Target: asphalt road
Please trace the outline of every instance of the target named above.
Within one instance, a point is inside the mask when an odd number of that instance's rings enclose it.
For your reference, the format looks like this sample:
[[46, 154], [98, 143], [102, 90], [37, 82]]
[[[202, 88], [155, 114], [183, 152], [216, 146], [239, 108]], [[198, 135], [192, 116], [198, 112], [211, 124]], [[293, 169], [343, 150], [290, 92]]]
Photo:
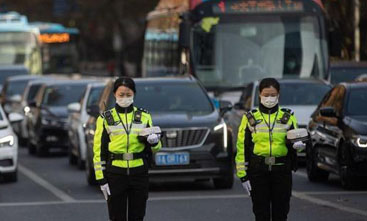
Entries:
[[[57, 154], [41, 158], [28, 155], [25, 149], [21, 147], [19, 155], [20, 159], [18, 183], [8, 183], [0, 182], [0, 220], [21, 221], [66, 221], [79, 221], [83, 220], [94, 221], [108, 220], [107, 207], [102, 195], [97, 186], [87, 186], [84, 172], [68, 164], [67, 157]], [[241, 188], [240, 183], [237, 179], [234, 187], [229, 190], [215, 190], [210, 182], [197, 182], [153, 183], [151, 186], [150, 197], [148, 202], [146, 220], [151, 221], [212, 221], [253, 220], [251, 200], [247, 197]], [[367, 220], [367, 187], [354, 191], [346, 191], [342, 189], [336, 176], [332, 176], [327, 183], [310, 183], [307, 178], [303, 167], [293, 175], [294, 187], [289, 220], [338, 221], [358, 221]]]

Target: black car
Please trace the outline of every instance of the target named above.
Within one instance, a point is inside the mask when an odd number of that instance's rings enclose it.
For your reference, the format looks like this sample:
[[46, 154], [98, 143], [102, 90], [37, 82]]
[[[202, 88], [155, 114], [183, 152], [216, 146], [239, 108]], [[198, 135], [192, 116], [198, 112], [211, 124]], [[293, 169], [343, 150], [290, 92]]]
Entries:
[[353, 188], [361, 176], [367, 176], [367, 83], [360, 83], [343, 83], [336, 86], [327, 93], [312, 116], [311, 120], [308, 127], [312, 140], [312, 144], [307, 146], [306, 152], [307, 166], [307, 173], [310, 181], [323, 181], [328, 179], [329, 173], [339, 174], [343, 188]]
[[[161, 140], [162, 146], [161, 150], [153, 156], [152, 161], [151, 168], [149, 172], [152, 180], [158, 177], [160, 181], [164, 180], [191, 179], [197, 180], [212, 179], [216, 188], [231, 188], [233, 184], [233, 153], [232, 138], [220, 113], [214, 106], [203, 87], [193, 78], [157, 78], [153, 79], [135, 79], [137, 90], [134, 100], [135, 106], [146, 108], [151, 113], [153, 120], [154, 126], [160, 126], [162, 130]], [[93, 138], [95, 126], [95, 118], [91, 118], [86, 126], [88, 148], [88, 158], [87, 167], [88, 181], [93, 181], [92, 156]], [[113, 81], [106, 86], [101, 98], [99, 107], [103, 109], [105, 100], [108, 108], [114, 107], [115, 99], [112, 92], [113, 86]], [[98, 107], [93, 112], [92, 107], [90, 115], [94, 116], [98, 116]], [[230, 107], [223, 106], [222, 111]]]
[[361, 76], [365, 76], [367, 73], [367, 62], [362, 62], [344, 61], [340, 61], [338, 62], [334, 62], [330, 63], [329, 73], [329, 80], [331, 84], [335, 85], [342, 82], [352, 82], [356, 80]]
[[28, 148], [30, 153], [37, 152], [38, 155], [44, 155], [52, 148], [58, 148], [66, 152], [69, 148], [68, 129], [67, 121], [68, 117], [67, 105], [74, 102], [79, 102], [87, 85], [91, 81], [81, 80], [58, 80], [51, 82], [44, 82], [37, 94], [35, 100], [29, 103], [30, 110], [32, 117], [31, 121], [28, 126], [29, 130]]

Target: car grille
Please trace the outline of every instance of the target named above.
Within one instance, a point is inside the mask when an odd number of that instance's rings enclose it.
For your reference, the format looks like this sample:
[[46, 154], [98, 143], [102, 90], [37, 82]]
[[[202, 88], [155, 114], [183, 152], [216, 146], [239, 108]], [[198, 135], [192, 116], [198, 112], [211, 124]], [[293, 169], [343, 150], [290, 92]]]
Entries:
[[166, 130], [162, 130], [161, 143], [162, 141], [162, 148], [170, 148], [189, 147], [193, 147], [201, 145], [205, 140], [209, 132], [209, 129], [205, 128], [188, 128], [188, 129]]

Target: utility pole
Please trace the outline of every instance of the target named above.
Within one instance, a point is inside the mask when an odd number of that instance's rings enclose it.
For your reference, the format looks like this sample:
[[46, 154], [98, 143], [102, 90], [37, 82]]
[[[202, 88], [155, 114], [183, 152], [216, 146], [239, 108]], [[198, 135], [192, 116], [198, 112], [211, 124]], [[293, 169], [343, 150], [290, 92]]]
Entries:
[[354, 0], [354, 6], [353, 4], [354, 12], [354, 47], [355, 55], [354, 57], [355, 61], [359, 62], [360, 60], [360, 30], [359, 26], [360, 22], [360, 0]]

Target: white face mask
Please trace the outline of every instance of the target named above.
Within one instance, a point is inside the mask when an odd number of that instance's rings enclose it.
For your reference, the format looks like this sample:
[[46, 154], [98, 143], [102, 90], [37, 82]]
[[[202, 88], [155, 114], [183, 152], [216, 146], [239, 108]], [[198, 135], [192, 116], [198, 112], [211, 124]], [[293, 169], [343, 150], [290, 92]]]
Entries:
[[278, 98], [280, 97], [276, 96], [273, 96], [275, 97], [271, 96], [267, 97], [263, 96], [260, 96], [261, 101], [261, 105], [262, 103], [265, 107], [270, 108], [272, 108], [278, 104]]
[[134, 96], [130, 96], [132, 97], [116, 98], [116, 103], [121, 107], [125, 108], [130, 106], [133, 102]]

